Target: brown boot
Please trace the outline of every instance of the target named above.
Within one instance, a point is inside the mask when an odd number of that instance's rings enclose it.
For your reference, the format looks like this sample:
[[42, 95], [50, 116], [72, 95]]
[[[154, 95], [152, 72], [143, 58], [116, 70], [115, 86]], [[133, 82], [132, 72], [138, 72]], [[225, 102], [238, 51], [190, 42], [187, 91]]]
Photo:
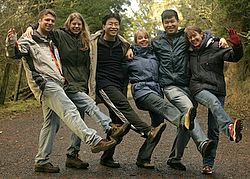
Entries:
[[71, 168], [83, 169], [87, 169], [89, 165], [87, 162], [83, 162], [80, 158], [79, 160], [78, 154], [72, 155], [67, 154], [66, 164], [65, 162], [66, 167]]
[[114, 126], [116, 125], [112, 126], [112, 127], [110, 131], [110, 134], [108, 134], [109, 136], [116, 140], [117, 140], [127, 134], [129, 130], [130, 126], [130, 124], [128, 123], [124, 123], [123, 125], [119, 126]]
[[117, 142], [115, 142], [117, 141], [111, 138], [111, 140], [103, 139], [96, 145], [91, 148], [92, 153], [98, 153], [98, 152], [107, 150], [115, 146]]
[[59, 173], [60, 170], [59, 167], [56, 167], [51, 164], [51, 163], [48, 163], [44, 164], [40, 165], [42, 164], [35, 164], [35, 172], [39, 172], [52, 173]]
[[161, 123], [160, 125], [156, 127], [151, 129], [151, 130], [147, 136], [147, 137], [149, 141], [150, 142], [152, 142], [150, 143], [154, 142], [157, 137], [160, 136], [165, 129], [166, 127], [166, 123]]

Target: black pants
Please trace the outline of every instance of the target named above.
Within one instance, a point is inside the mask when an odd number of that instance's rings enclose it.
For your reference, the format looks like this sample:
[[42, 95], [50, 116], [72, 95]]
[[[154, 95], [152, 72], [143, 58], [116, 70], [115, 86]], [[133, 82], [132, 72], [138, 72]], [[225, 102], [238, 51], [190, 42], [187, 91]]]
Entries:
[[[98, 94], [104, 102], [107, 107], [109, 110], [110, 116], [112, 120], [112, 122], [116, 124], [120, 124], [124, 122], [124, 119], [128, 121], [135, 127], [138, 132], [142, 134], [146, 134], [150, 131], [152, 127], [145, 122], [141, 120], [134, 110], [132, 109], [126, 96], [123, 92], [122, 90], [117, 87], [113, 86], [107, 86], [99, 91]], [[112, 159], [115, 149], [115, 147], [109, 150], [105, 151], [101, 158], [103, 160], [107, 160]], [[105, 100], [105, 98], [109, 98], [107, 99], [113, 104], [111, 104]]]

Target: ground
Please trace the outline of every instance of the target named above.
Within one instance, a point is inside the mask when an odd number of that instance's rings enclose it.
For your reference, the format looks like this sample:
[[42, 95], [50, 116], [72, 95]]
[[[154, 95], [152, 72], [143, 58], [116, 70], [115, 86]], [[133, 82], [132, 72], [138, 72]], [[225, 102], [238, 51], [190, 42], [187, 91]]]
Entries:
[[[58, 132], [51, 157], [51, 162], [55, 165], [59, 165], [61, 172], [57, 174], [34, 173], [34, 157], [37, 151], [38, 137], [42, 122], [42, 117], [41, 108], [35, 105], [27, 107], [24, 111], [0, 113], [0, 178], [93, 178], [183, 178], [233, 178], [250, 178], [250, 131], [250, 124], [249, 120], [244, 120], [243, 140], [237, 144], [228, 140], [223, 133], [220, 136], [220, 140], [213, 176], [203, 176], [200, 171], [202, 166], [202, 158], [191, 139], [185, 151], [183, 162], [187, 166], [187, 171], [183, 172], [174, 170], [168, 167], [166, 163], [175, 135], [175, 128], [169, 124], [163, 134], [160, 142], [156, 148], [151, 161], [156, 164], [156, 169], [150, 170], [138, 168], [135, 164], [138, 151], [144, 140], [135, 131], [130, 131], [124, 138], [123, 142], [116, 148], [115, 159], [121, 163], [121, 168], [115, 169], [105, 167], [99, 164], [101, 153], [96, 154], [92, 154], [89, 147], [83, 143], [81, 147], [80, 158], [90, 163], [89, 170], [77, 170], [65, 168], [66, 150], [69, 144], [70, 130], [62, 123], [59, 132]], [[198, 117], [202, 127], [206, 130], [206, 110], [199, 106]], [[89, 118], [85, 118], [88, 126], [97, 129], [98, 133], [104, 137], [104, 133], [98, 125]], [[141, 118], [150, 124], [148, 113], [136, 109], [132, 100], [131, 105], [135, 108]], [[107, 114], [107, 109], [102, 105], [98, 106]]]

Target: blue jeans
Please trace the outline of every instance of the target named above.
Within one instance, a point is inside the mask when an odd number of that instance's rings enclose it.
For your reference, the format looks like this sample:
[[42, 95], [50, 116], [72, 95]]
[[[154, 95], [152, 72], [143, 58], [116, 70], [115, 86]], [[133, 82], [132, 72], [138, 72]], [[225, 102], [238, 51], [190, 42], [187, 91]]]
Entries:
[[[190, 131], [186, 130], [182, 128], [177, 128], [177, 132], [176, 137], [173, 144], [169, 158], [170, 159], [174, 162], [180, 162], [184, 152], [184, 150], [189, 141], [190, 137], [190, 135], [196, 145], [198, 150], [201, 152], [201, 146], [203, 146], [203, 143], [207, 141], [208, 139], [207, 137], [200, 126], [196, 118], [194, 121], [194, 129]], [[165, 86], [163, 90], [166, 97], [169, 101], [179, 109], [182, 113], [186, 113], [188, 109], [194, 106], [190, 96], [190, 93], [188, 88], [182, 88], [175, 86]]]
[[[112, 120], [111, 122], [111, 118], [102, 113], [99, 108], [96, 104], [94, 100], [88, 96], [85, 92], [80, 92], [74, 93], [66, 92], [67, 95], [70, 99], [76, 106], [81, 115], [82, 119], [84, 119], [84, 115], [85, 113], [90, 116], [90, 118], [95, 120], [99, 125], [99, 126], [103, 128], [105, 133], [106, 133], [112, 128], [110, 127]], [[67, 152], [69, 155], [73, 155], [77, 154], [80, 150], [81, 139], [76, 135], [77, 134], [72, 133], [70, 143], [70, 145], [67, 151]]]
[[214, 140], [215, 144], [214, 148], [211, 150], [211, 154], [207, 157], [203, 159], [203, 165], [205, 166], [209, 166], [213, 167], [216, 155], [216, 152], [219, 140], [219, 130], [223, 130], [226, 135], [228, 135], [228, 131], [227, 127], [232, 121], [229, 117], [225, 112], [224, 109], [224, 105], [225, 97], [223, 96], [215, 95], [209, 92], [209, 91], [204, 90], [194, 96], [196, 101], [205, 106], [208, 107], [208, 138], [212, 140]]
[[94, 129], [88, 128], [84, 121], [83, 121], [77, 108], [74, 104], [68, 97], [64, 91], [62, 86], [53, 81], [47, 81], [41, 100], [44, 119], [43, 125], [41, 131], [40, 131], [38, 152], [35, 158], [35, 162], [40, 164], [44, 164], [48, 162], [50, 153], [51, 153], [54, 139], [57, 131], [58, 131], [60, 123], [61, 118], [66, 125], [66, 126], [82, 140], [86, 142], [90, 146], [94, 146], [98, 144], [102, 138], [100, 137]]

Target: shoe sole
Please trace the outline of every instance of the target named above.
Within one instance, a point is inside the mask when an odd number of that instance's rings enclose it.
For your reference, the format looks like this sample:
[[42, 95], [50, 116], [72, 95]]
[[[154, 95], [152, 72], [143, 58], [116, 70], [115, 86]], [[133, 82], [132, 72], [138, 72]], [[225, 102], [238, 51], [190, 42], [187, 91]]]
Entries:
[[89, 165], [83, 166], [76, 166], [72, 164], [67, 164], [65, 165], [67, 168], [71, 168], [82, 169], [88, 169]]
[[153, 143], [153, 141], [154, 143], [156, 139], [162, 134], [166, 127], [166, 123], [162, 123], [159, 125], [161, 125], [158, 132], [157, 132], [155, 136], [154, 137], [153, 135], [151, 141], [149, 138], [149, 142]]
[[141, 168], [150, 169], [154, 169], [156, 167], [153, 165], [148, 165], [148, 166], [144, 164], [138, 163], [136, 163], [137, 167]]
[[189, 108], [186, 114], [185, 118], [184, 125], [186, 129], [191, 130], [194, 128], [194, 120], [196, 116], [196, 109], [194, 107], [190, 107], [192, 108]]
[[113, 147], [118, 143], [116, 142], [113, 138], [114, 142], [107, 146], [102, 148], [95, 148], [93, 149], [92, 147], [91, 152], [94, 153], [98, 153], [102, 151], [105, 151]]
[[234, 125], [234, 134], [233, 138], [236, 143], [237, 143], [242, 139], [242, 135], [241, 132], [243, 128], [243, 124], [241, 120], [237, 120]]
[[126, 132], [128, 128], [130, 125], [130, 123], [124, 123], [121, 127], [120, 132], [115, 135], [111, 135], [112, 138], [117, 139], [124, 136], [124, 134], [125, 136], [127, 132]]

